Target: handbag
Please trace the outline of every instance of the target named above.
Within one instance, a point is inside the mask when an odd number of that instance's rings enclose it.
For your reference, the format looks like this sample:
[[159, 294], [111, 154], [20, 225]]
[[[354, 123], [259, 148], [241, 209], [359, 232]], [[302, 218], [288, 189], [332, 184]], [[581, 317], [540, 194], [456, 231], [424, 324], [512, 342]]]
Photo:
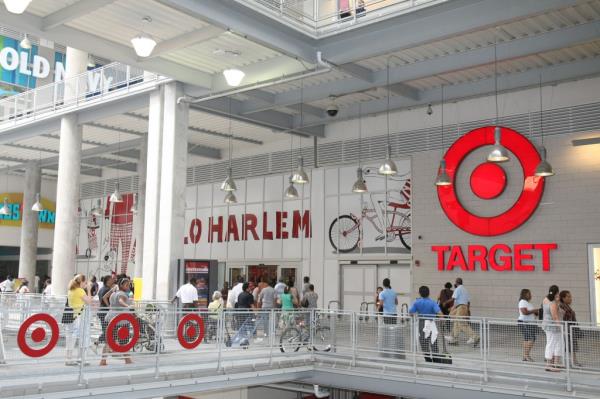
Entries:
[[74, 321], [75, 317], [73, 308], [70, 307], [67, 298], [61, 320], [62, 325], [63, 324], [72, 324]]

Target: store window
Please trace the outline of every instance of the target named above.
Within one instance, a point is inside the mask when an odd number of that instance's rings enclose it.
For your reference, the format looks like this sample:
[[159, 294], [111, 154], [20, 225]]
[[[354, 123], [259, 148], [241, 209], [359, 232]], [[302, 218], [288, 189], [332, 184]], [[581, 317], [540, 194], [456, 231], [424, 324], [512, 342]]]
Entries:
[[590, 283], [590, 296], [592, 315], [591, 313], [592, 322], [596, 323], [600, 322], [600, 244], [589, 244], [588, 249], [588, 254], [591, 280]]

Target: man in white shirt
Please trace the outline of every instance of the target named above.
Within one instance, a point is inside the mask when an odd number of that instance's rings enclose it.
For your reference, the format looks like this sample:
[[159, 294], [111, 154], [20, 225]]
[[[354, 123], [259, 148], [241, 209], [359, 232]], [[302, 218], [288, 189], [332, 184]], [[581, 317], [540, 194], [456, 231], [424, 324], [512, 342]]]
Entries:
[[472, 344], [476, 347], [479, 343], [480, 339], [477, 333], [474, 332], [466, 318], [470, 316], [470, 296], [463, 284], [462, 278], [457, 278], [455, 282], [455, 290], [452, 297], [454, 300], [454, 305], [450, 313], [450, 317], [454, 317], [458, 318], [451, 321], [453, 325], [451, 335], [444, 338], [451, 344], [457, 343], [458, 336], [462, 331], [468, 338], [467, 344]]
[[234, 309], [236, 306], [236, 302], [237, 304], [238, 297], [243, 290], [243, 285], [244, 279], [241, 275], [237, 277], [237, 284], [229, 291], [227, 301], [227, 308], [230, 309]]
[[8, 275], [6, 279], [1, 283], [0, 284], [0, 290], [1, 292], [10, 293], [14, 292], [14, 278], [10, 275]]
[[196, 286], [197, 282], [195, 278], [191, 278], [188, 283], [181, 286], [175, 295], [171, 302], [173, 303], [179, 298], [182, 308], [193, 308], [197, 307], [198, 301], [198, 292]]

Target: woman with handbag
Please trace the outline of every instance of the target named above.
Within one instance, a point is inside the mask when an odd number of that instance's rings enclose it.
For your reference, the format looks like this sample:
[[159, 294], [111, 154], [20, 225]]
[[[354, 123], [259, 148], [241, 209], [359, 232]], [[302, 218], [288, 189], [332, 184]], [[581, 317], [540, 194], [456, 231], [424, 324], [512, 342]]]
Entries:
[[[77, 274], [69, 283], [67, 297], [67, 307], [63, 316], [63, 323], [65, 323], [66, 337], [66, 357], [65, 364], [69, 366], [78, 365], [81, 361], [81, 354], [89, 345], [90, 340], [89, 333], [89, 329], [85, 327], [83, 313], [85, 305], [90, 305], [93, 299], [90, 292], [91, 286], [87, 283], [85, 275]], [[72, 360], [73, 351], [77, 340], [81, 340], [78, 356], [76, 361]]]

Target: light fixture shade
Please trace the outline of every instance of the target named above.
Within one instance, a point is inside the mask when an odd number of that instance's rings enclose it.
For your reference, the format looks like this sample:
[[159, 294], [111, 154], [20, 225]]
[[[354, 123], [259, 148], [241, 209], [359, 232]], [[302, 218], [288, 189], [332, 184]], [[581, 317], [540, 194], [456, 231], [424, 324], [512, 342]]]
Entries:
[[4, 3], [6, 8], [8, 12], [15, 14], [22, 14], [31, 2], [31, 0], [4, 0]]
[[245, 76], [244, 72], [238, 69], [227, 69], [223, 71], [224, 78], [225, 76], [226, 81], [229, 86], [238, 86], [242, 83], [241, 82]]
[[144, 33], [140, 33], [140, 34], [131, 39], [131, 42], [137, 55], [140, 57], [146, 57], [150, 56], [157, 43], [151, 36]]
[[11, 215], [11, 210], [10, 210], [7, 197], [5, 197], [4, 200], [3, 205], [0, 209], [0, 215]]
[[237, 199], [233, 191], [228, 191], [224, 199], [224, 202], [227, 204], [235, 204], [237, 203]]
[[117, 185], [114, 192], [111, 194], [110, 198], [110, 202], [113, 203], [121, 203], [123, 202], [123, 198], [119, 190], [119, 186], [117, 183]]
[[93, 68], [97, 65], [96, 64], [93, 57], [90, 55], [88, 55], [87, 65], [88, 66], [86, 67]]
[[133, 197], [133, 203], [130, 209], [130, 212], [134, 214], [137, 214], [138, 210], [138, 195], [136, 192]]
[[555, 174], [552, 167], [548, 161], [547, 163], [546, 156], [546, 151], [545, 147], [542, 146], [540, 149], [542, 157], [540, 158], [542, 158], [535, 170], [535, 176], [544, 177], [552, 176]]
[[487, 157], [487, 161], [499, 163], [500, 162], [505, 162], [510, 159], [508, 151], [500, 142], [501, 140], [501, 128], [498, 126], [496, 126], [494, 136], [495, 134], [495, 144], [490, 152]]
[[436, 186], [448, 186], [452, 184], [452, 182], [446, 170], [446, 163], [444, 159], [443, 158], [440, 162], [440, 166], [437, 177], [435, 183]]
[[303, 157], [299, 157], [298, 160], [298, 166], [296, 170], [294, 172], [292, 176], [292, 182], [298, 184], [305, 184], [309, 182], [309, 178], [308, 175], [304, 169], [303, 162]]
[[298, 198], [299, 196], [299, 194], [296, 188], [295, 187], [291, 176], [290, 175], [289, 183], [290, 183], [285, 192], [285, 197], [288, 198]]
[[40, 193], [36, 193], [36, 201], [33, 205], [31, 209], [36, 212], [40, 212], [44, 210], [44, 208], [40, 200]]
[[21, 48], [26, 49], [28, 49], [27, 50], [32, 48], [32, 44], [27, 35], [25, 34], [23, 38], [20, 42], [19, 44]]
[[93, 215], [98, 217], [103, 215], [103, 210], [101, 205], [101, 201], [102, 200], [98, 199], [96, 207], [94, 207], [91, 211], [91, 212]]
[[237, 187], [232, 175], [232, 169], [228, 167], [227, 172], [227, 176], [225, 180], [223, 182], [220, 187], [221, 191], [236, 191]]
[[356, 193], [363, 193], [368, 191], [363, 175], [363, 170], [360, 166], [357, 170], [357, 179], [352, 188], [352, 191]]
[[398, 173], [398, 169], [395, 163], [391, 158], [391, 145], [388, 145], [388, 154], [386, 159], [381, 165], [378, 170], [378, 173], [382, 175], [395, 175]]

